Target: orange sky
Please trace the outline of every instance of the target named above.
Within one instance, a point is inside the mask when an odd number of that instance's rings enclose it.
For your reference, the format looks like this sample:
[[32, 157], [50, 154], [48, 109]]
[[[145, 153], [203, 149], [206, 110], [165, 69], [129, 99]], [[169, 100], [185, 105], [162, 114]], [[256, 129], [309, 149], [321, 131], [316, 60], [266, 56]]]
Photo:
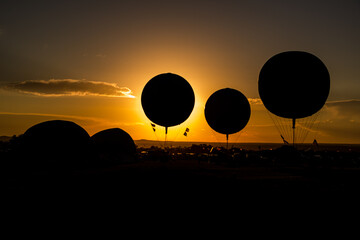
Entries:
[[[314, 127], [308, 134], [304, 142], [312, 142], [315, 137], [321, 142], [360, 143], [360, 82], [357, 78], [360, 74], [360, 56], [359, 41], [360, 7], [357, 1], [349, 1], [345, 4], [329, 1], [324, 5], [310, 1], [275, 2], [261, 1], [150, 1], [115, 3], [111, 1], [87, 1], [85, 6], [82, 1], [60, 3], [37, 3], [5, 1], [0, 12], [0, 67], [0, 136], [20, 134], [34, 124], [51, 119], [62, 119], [74, 121], [87, 130], [90, 135], [107, 128], [118, 127], [126, 131], [135, 139], [164, 139], [164, 129], [158, 126], [155, 135], [141, 107], [140, 100], [142, 90], [148, 80], [161, 73], [173, 72], [187, 79], [194, 89], [196, 101], [194, 111], [185, 123], [169, 129], [168, 140], [185, 141], [225, 141], [225, 136], [214, 132], [206, 123], [203, 111], [207, 99], [213, 92], [226, 87], [237, 89], [250, 99], [252, 112], [248, 125], [239, 133], [230, 136], [230, 142], [282, 142], [280, 135], [271, 118], [259, 100], [257, 85], [259, 70], [268, 59], [279, 52], [293, 50], [307, 51], [319, 57], [328, 68], [331, 78], [331, 89], [327, 104], [317, 117]], [[186, 127], [191, 128], [188, 137], [182, 135]]]

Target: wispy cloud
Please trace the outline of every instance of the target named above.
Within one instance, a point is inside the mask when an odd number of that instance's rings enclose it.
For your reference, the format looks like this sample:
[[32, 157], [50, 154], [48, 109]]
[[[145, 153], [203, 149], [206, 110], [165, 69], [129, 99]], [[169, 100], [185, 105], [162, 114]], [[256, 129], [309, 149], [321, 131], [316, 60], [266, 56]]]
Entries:
[[326, 103], [325, 108], [328, 113], [332, 114], [332, 118], [342, 119], [346, 118], [353, 119], [358, 119], [360, 116], [360, 100], [358, 99], [351, 99], [351, 100], [331, 101], [330, 101]]
[[104, 119], [91, 117], [82, 116], [70, 115], [55, 114], [47, 113], [27, 113], [9, 112], [0, 112], [0, 115], [4, 115], [23, 116], [33, 116], [46, 117], [50, 117], [60, 119], [66, 119], [79, 120], [83, 120], [97, 122], [101, 122], [105, 121]]
[[1, 86], [2, 89], [10, 90], [33, 95], [49, 97], [54, 96], [98, 96], [117, 97], [134, 98], [130, 89], [126, 87], [121, 87], [114, 83], [103, 82], [97, 81], [92, 81], [69, 79], [52, 79], [48, 80], [31, 80], [20, 82], [15, 83], [11, 83]]
[[332, 105], [347, 104], [360, 104], [360, 99], [350, 99], [346, 100], [342, 100], [332, 101], [328, 101], [327, 100], [326, 105]]

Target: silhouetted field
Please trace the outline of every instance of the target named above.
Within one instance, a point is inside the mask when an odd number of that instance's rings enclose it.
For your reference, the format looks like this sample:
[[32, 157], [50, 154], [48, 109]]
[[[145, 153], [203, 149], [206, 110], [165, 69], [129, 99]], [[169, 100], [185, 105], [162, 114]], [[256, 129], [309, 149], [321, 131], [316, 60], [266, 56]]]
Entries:
[[[229, 148], [237, 148], [247, 150], [255, 150], [253, 151], [262, 150], [271, 150], [279, 148], [285, 144], [281, 143], [235, 143], [229, 142]], [[321, 143], [316, 149], [322, 151], [346, 152], [351, 151], [356, 152], [360, 152], [360, 144], [349, 144], [327, 143]], [[168, 141], [165, 146], [173, 148], [174, 147], [190, 147], [193, 145], [210, 145], [216, 147], [226, 147], [226, 142], [194, 142]], [[141, 140], [135, 140], [135, 142], [138, 147], [149, 148], [153, 146], [160, 147], [164, 147], [164, 142], [165, 141]], [[300, 150], [310, 150], [314, 149], [314, 145], [311, 143], [304, 143], [300, 144], [296, 144], [296, 148]]]
[[[345, 197], [356, 196], [359, 190], [360, 178], [360, 157], [357, 145], [352, 146], [351, 151], [349, 146], [343, 146], [346, 151], [334, 150], [339, 149], [332, 145], [326, 150], [296, 150], [288, 146], [273, 149], [271, 148], [252, 150], [233, 148], [229, 150], [205, 144], [200, 144], [187, 147], [176, 147], [164, 149], [157, 147], [146, 148], [137, 146], [136, 158], [132, 161], [103, 164], [96, 163], [85, 166], [69, 169], [62, 165], [58, 168], [54, 165], [47, 169], [34, 167], [30, 165], [12, 164], [8, 162], [12, 160], [10, 153], [2, 149], [2, 190], [7, 195], [23, 195], [28, 197], [50, 195], [73, 197], [89, 196], [93, 200], [116, 199], [127, 202], [138, 203], [145, 201], [158, 203], [164, 201], [168, 204], [172, 203], [208, 202], [216, 199], [222, 203], [240, 201], [251, 198], [262, 199], [270, 199], [283, 197], [290, 198], [314, 198], [326, 196], [340, 196]], [[26, 161], [36, 161], [36, 159], [26, 159]]]

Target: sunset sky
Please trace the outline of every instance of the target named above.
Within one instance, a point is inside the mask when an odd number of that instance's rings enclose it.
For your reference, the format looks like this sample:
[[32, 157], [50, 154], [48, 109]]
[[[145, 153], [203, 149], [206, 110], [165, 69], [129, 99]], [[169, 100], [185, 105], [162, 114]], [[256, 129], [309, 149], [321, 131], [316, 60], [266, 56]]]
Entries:
[[[250, 100], [252, 113], [249, 123], [241, 132], [230, 136], [231, 142], [282, 142], [274, 121], [259, 99], [258, 88], [259, 71], [268, 59], [277, 53], [294, 50], [312, 53], [321, 59], [329, 70], [331, 82], [330, 94], [325, 106], [313, 119], [314, 125], [308, 133], [305, 142], [312, 142], [314, 138], [323, 143], [360, 143], [360, 1], [306, 0], [294, 1], [236, 0], [147, 1], [143, 0], [121, 1], [98, 0], [26, 1], [2, 0], [0, 4], [0, 136], [22, 135], [32, 125], [47, 120], [60, 119], [73, 121], [81, 126], [91, 135], [108, 128], [118, 127], [128, 132], [135, 139], [164, 140], [164, 129], [157, 125], [155, 134], [140, 104], [142, 89], [151, 78], [161, 73], [171, 72], [184, 77], [193, 87], [195, 94], [195, 108], [188, 120], [179, 126], [170, 128], [168, 140], [224, 142], [226, 137], [215, 132], [207, 125], [204, 115], [204, 107], [207, 99], [215, 91], [227, 87], [239, 90]], [[182, 135], [187, 126], [190, 130], [187, 137]]]

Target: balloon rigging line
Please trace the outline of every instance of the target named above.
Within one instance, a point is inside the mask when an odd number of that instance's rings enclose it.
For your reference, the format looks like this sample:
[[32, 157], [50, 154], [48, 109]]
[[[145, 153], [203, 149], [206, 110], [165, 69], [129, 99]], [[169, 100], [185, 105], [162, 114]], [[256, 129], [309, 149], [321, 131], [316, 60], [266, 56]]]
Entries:
[[290, 140], [287, 142], [292, 141], [294, 141], [293, 136], [292, 128], [290, 120], [291, 121], [293, 121], [289, 119], [285, 119], [280, 117], [275, 116], [277, 117], [274, 117], [280, 119], [280, 126], [283, 130], [287, 139]]
[[318, 113], [317, 112], [314, 116], [312, 121], [308, 128], [309, 128], [309, 132], [308, 130], [307, 135], [310, 131], [310, 129], [313, 129], [314, 125], [318, 118], [320, 114]]
[[281, 134], [281, 132], [278, 127], [276, 123], [275, 122], [275, 121], [271, 115], [272, 114], [268, 111], [266, 111], [269, 116], [273, 122], [279, 134]]
[[310, 116], [309, 119], [304, 119], [304, 124], [302, 126], [301, 139], [302, 143], [304, 143], [309, 132], [311, 128], [311, 126], [315, 118], [314, 115], [312, 116]]
[[174, 140], [173, 140], [174, 142], [177, 138], [182, 129], [183, 128], [179, 127], [176, 135], [175, 136]]
[[232, 148], [234, 145], [234, 144], [238, 143], [238, 141], [240, 137], [242, 134], [241, 130], [237, 135], [237, 137], [236, 137], [234, 142], [233, 143]]
[[305, 127], [307, 123], [303, 119], [299, 120], [301, 119], [298, 119], [297, 130], [296, 128], [297, 132], [297, 143], [301, 143], [303, 142], [304, 128]]
[[235, 140], [235, 143], [234, 141], [231, 147], [232, 148], [234, 148], [234, 146], [237, 142], [239, 138], [242, 134], [242, 131], [240, 131], [237, 135], [236, 133], [237, 136]]
[[316, 125], [315, 128], [315, 134], [314, 139], [316, 139], [320, 131], [319, 132], [321, 121], [322, 115], [322, 111], [320, 110], [317, 118], [318, 118], [317, 124], [314, 125]]
[[[273, 117], [277, 120], [277, 124], [278, 124], [281, 131], [285, 136], [285, 140], [288, 141], [288, 142], [292, 140], [292, 137], [290, 124], [288, 119], [286, 119], [276, 116]], [[287, 139], [289, 140], [286, 140]]]
[[308, 135], [317, 119], [318, 115], [317, 113], [309, 117], [307, 117], [300, 119], [299, 120], [298, 128], [297, 137], [299, 143], [304, 143]]
[[220, 142], [216, 134], [218, 133], [214, 130], [212, 129], [211, 128], [211, 132], [214, 136], [216, 140], [216, 143], [220, 143]]
[[292, 139], [290, 136], [288, 129], [286, 126], [287, 125], [287, 121], [281, 118], [274, 115], [274, 116], [268, 111], [266, 111], [272, 120], [277, 130], [280, 135], [285, 135], [285, 140], [288, 139]]
[[165, 135], [164, 146], [164, 150], [166, 148], [167, 136], [167, 130], [165, 126]]
[[[317, 121], [318, 117], [321, 113], [316, 113], [312, 116], [299, 119], [296, 119], [297, 125], [296, 123], [295, 133], [293, 137], [292, 125], [291, 123], [292, 119], [286, 119], [281, 117], [273, 116], [271, 113], [267, 112], [270, 117], [272, 120], [279, 134], [283, 136], [285, 140], [289, 140], [294, 142], [297, 143], [304, 143], [311, 130], [314, 126], [319, 124], [319, 121]], [[318, 135], [318, 130], [315, 131]]]

